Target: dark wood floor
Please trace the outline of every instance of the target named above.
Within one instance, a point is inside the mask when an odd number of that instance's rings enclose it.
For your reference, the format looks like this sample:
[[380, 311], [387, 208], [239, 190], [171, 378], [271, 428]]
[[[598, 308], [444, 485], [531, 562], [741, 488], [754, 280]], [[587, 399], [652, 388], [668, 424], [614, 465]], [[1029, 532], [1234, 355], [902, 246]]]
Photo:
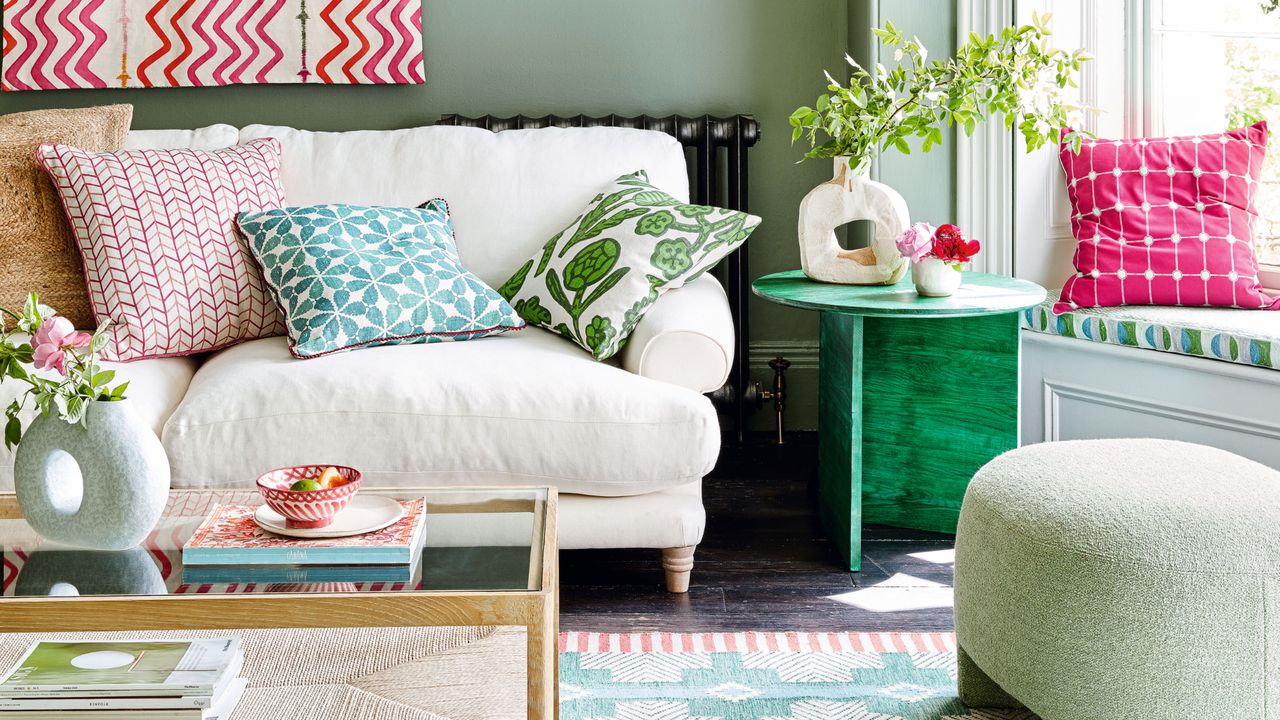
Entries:
[[616, 632], [651, 631], [701, 632], [750, 630], [843, 631], [951, 631], [951, 536], [870, 525], [864, 529], [863, 572], [845, 572], [831, 542], [822, 535], [815, 513], [816, 436], [805, 433], [790, 437], [783, 448], [770, 444], [767, 437], [757, 438], [745, 448], [725, 447], [715, 472], [704, 482], [704, 499], [708, 514], [707, 532], [698, 550], [690, 593], [676, 596], [664, 591], [657, 551], [564, 551], [561, 560], [561, 629]]

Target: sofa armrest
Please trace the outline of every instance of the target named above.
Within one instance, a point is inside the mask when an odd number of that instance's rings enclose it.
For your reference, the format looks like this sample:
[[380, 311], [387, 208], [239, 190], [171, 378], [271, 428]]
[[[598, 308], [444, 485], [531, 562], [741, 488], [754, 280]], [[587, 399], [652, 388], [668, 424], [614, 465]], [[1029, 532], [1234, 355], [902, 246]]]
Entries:
[[728, 378], [733, 361], [735, 332], [727, 296], [718, 281], [708, 274], [697, 280], [661, 296], [637, 325], [622, 352], [622, 367], [632, 373], [706, 393], [720, 388]]

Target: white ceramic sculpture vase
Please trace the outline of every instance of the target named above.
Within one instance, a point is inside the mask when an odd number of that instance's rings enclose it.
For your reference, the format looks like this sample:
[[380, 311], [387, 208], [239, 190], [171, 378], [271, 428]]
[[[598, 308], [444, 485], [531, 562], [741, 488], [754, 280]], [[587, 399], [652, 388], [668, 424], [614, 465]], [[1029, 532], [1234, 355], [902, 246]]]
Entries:
[[35, 419], [22, 437], [15, 458], [15, 493], [25, 521], [45, 538], [63, 544], [100, 550], [122, 550], [136, 546], [156, 527], [167, 501], [170, 482], [169, 460], [153, 430], [135, 412], [129, 400], [92, 402], [88, 406], [85, 425], [71, 424], [55, 416], [41, 416]]
[[912, 264], [912, 279], [918, 294], [925, 297], [946, 297], [952, 295], [960, 286], [964, 275], [961, 270], [937, 258], [927, 257], [920, 261]]
[[[811, 279], [822, 282], [859, 285], [879, 285], [896, 283], [904, 276], [909, 263], [897, 250], [896, 239], [911, 224], [905, 199], [890, 187], [850, 168], [848, 157], [834, 158], [834, 175], [832, 180], [817, 187], [805, 197], [800, 207], [799, 231], [803, 272]], [[837, 239], [836, 230], [847, 223], [869, 219], [874, 225], [874, 236], [870, 247], [846, 251]]]

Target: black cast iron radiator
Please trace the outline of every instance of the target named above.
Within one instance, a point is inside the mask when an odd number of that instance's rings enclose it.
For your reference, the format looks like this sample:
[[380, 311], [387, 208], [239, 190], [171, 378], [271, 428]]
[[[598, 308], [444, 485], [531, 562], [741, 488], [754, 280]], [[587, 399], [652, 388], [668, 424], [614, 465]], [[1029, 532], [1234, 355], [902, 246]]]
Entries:
[[[493, 131], [554, 127], [621, 127], [660, 131], [675, 137], [686, 149], [689, 160], [692, 199], [694, 203], [748, 211], [748, 150], [758, 142], [761, 134], [758, 122], [750, 115], [722, 117], [706, 116], [629, 117], [610, 115], [601, 117], [577, 116], [512, 117], [506, 118], [492, 116], [474, 117], [448, 114], [441, 117], [440, 124], [483, 128]], [[750, 286], [747, 252], [743, 248], [725, 259], [715, 273], [727, 290], [735, 326], [735, 359], [727, 385], [712, 395], [722, 411], [730, 414], [733, 433], [741, 443], [750, 407], [746, 400], [749, 384], [748, 305]]]

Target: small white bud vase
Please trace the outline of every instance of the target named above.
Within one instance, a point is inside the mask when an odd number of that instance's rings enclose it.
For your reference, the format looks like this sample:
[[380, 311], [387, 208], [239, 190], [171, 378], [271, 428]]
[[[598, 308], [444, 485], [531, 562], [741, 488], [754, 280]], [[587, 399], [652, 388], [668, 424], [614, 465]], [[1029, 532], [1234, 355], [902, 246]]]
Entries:
[[912, 264], [912, 279], [918, 294], [924, 297], [944, 297], [951, 296], [961, 285], [963, 278], [963, 271], [957, 269], [950, 264], [933, 257], [928, 257]]
[[123, 550], [140, 544], [158, 523], [168, 498], [171, 477], [167, 456], [155, 433], [134, 410], [129, 400], [91, 402], [87, 408], [86, 423], [73, 425], [55, 416], [40, 416], [33, 421], [18, 445], [15, 461], [15, 493], [24, 518], [31, 527], [47, 539], [67, 545], [100, 550]]

